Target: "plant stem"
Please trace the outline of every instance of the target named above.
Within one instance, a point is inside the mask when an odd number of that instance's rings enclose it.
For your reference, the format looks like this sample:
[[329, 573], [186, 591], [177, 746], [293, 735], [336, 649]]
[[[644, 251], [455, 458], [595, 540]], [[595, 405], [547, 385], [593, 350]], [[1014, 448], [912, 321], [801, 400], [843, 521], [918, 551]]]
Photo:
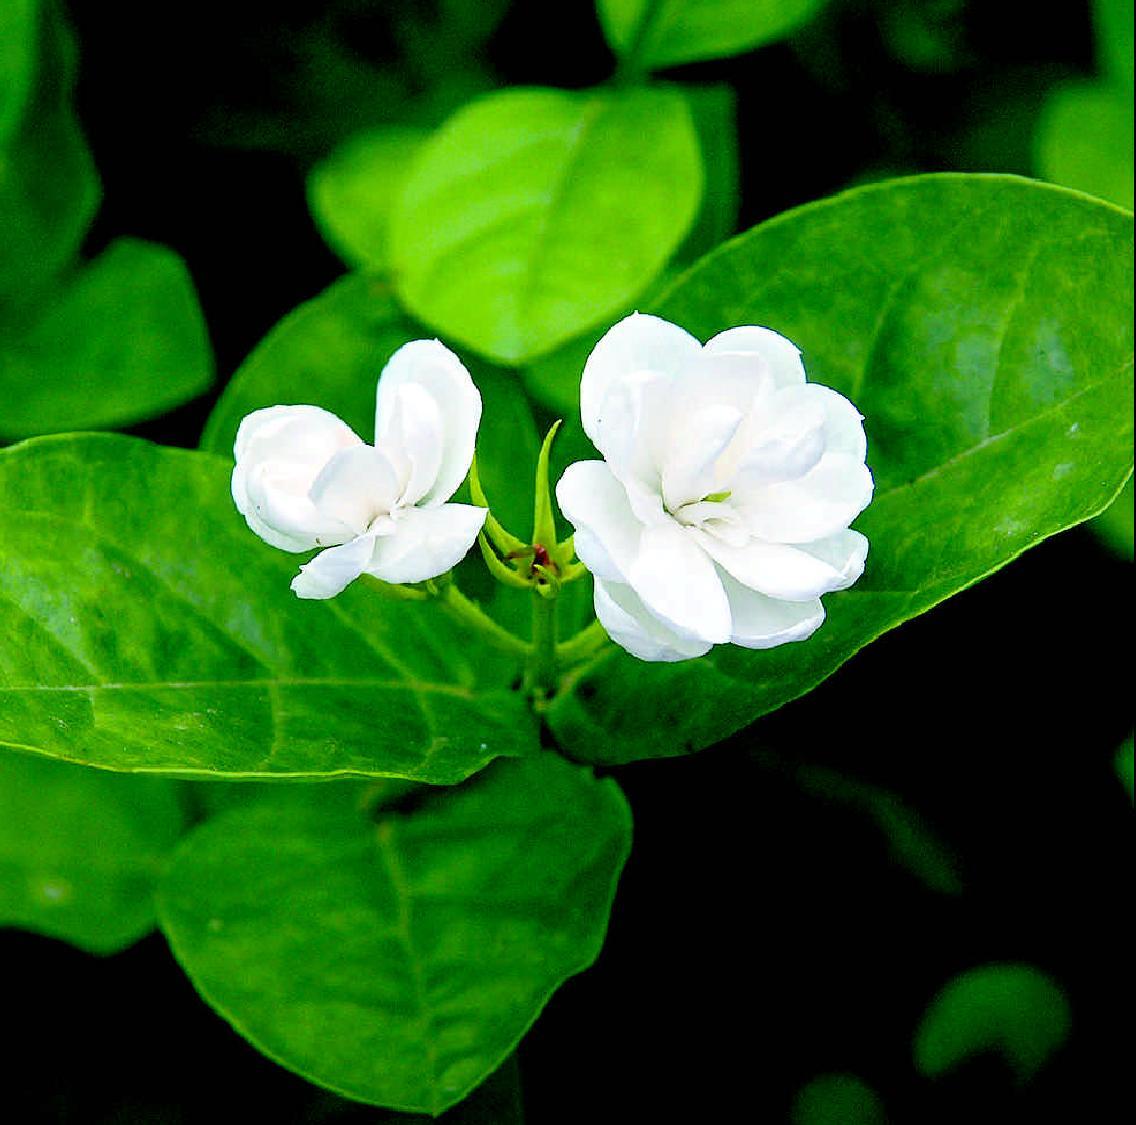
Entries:
[[593, 620], [590, 624], [559, 645], [557, 649], [557, 656], [561, 666], [568, 666], [590, 658], [602, 649], [608, 641], [608, 635], [598, 620]]
[[544, 597], [534, 591], [532, 602], [532, 634], [529, 659], [525, 675], [525, 689], [536, 698], [544, 698], [551, 694], [555, 688], [557, 675], [557, 597]]
[[488, 643], [499, 650], [520, 658], [526, 659], [530, 656], [531, 646], [495, 622], [474, 602], [462, 593], [452, 581], [447, 583], [437, 593], [437, 603], [449, 616], [480, 636]]
[[663, 0], [647, 0], [638, 24], [617, 67], [614, 83], [624, 87], [639, 84], [644, 80], [644, 70], [642, 59], [652, 27], [663, 6]]

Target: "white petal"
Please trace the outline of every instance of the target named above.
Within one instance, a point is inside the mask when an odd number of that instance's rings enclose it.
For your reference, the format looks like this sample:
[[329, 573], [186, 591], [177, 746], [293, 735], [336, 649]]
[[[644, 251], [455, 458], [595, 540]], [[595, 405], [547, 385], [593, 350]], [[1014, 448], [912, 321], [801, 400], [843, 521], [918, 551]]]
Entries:
[[627, 486], [634, 507], [639, 510], [634, 494], [641, 494], [648, 510], [640, 513], [640, 519], [653, 520], [652, 512], [662, 513], [661, 486], [663, 461], [670, 446], [674, 419], [672, 405], [676, 383], [667, 375], [650, 372], [640, 372], [612, 384], [598, 409], [592, 440], [618, 478]]
[[395, 393], [400, 386], [415, 384], [429, 394], [436, 405], [440, 416], [442, 453], [436, 478], [420, 500], [427, 505], [438, 505], [447, 500], [461, 484], [469, 470], [482, 410], [481, 397], [468, 372], [457, 356], [437, 340], [417, 340], [405, 344], [394, 353], [381, 374], [377, 390], [376, 413], [376, 444], [380, 446], [387, 440], [397, 411]]
[[638, 552], [643, 525], [633, 512], [625, 488], [603, 461], [585, 461], [572, 464], [565, 471], [556, 487], [557, 501], [562, 512], [575, 529], [574, 545], [579, 558], [596, 577], [626, 581]]
[[744, 547], [730, 546], [713, 536], [700, 531], [692, 532], [710, 557], [742, 585], [772, 597], [790, 601], [806, 602], [825, 593], [845, 588], [855, 582], [862, 573], [867, 552], [867, 540], [858, 532], [846, 530], [824, 540], [802, 545], [769, 544], [756, 540]]
[[305, 599], [327, 599], [335, 596], [363, 573], [372, 557], [376, 540], [374, 534], [366, 534], [341, 545], [324, 550], [302, 567], [291, 583], [291, 588], [298, 597]]
[[862, 460], [842, 453], [825, 453], [813, 468], [802, 478], [747, 489], [733, 501], [755, 537], [770, 542], [805, 544], [833, 535], [846, 528], [870, 502], [874, 488], [871, 474]]
[[845, 454], [864, 461], [867, 448], [862, 416], [853, 403], [837, 391], [817, 383], [809, 383], [803, 386], [785, 388], [779, 391], [770, 402], [771, 410], [781, 411], [794, 408], [797, 404], [808, 402], [812, 409], [821, 411], [823, 418], [824, 447], [826, 452]]
[[406, 508], [398, 511], [392, 532], [377, 540], [374, 558], [367, 568], [367, 572], [389, 583], [413, 583], [436, 577], [451, 569], [463, 558], [475, 542], [487, 515], [486, 509], [470, 505], [450, 503], [428, 508]]
[[683, 329], [658, 317], [634, 313], [615, 324], [600, 340], [590, 354], [581, 377], [580, 398], [583, 429], [598, 448], [602, 448], [597, 439], [600, 410], [613, 387], [638, 374], [650, 372], [673, 379], [682, 373], [699, 354], [701, 346], [695, 338]]
[[811, 470], [825, 453], [825, 412], [822, 400], [808, 393], [822, 388], [804, 385], [775, 393], [756, 406], [746, 420], [744, 431], [730, 449], [731, 463], [724, 473], [733, 479], [735, 489], [776, 483], [801, 477]]
[[692, 528], [683, 528], [674, 521], [646, 528], [642, 533], [639, 552], [630, 568], [627, 580], [651, 612], [675, 629], [691, 637], [713, 644], [728, 641], [731, 632], [729, 604], [716, 569], [699, 545]]
[[805, 382], [806, 377], [800, 351], [791, 341], [769, 328], [757, 326], [739, 326], [725, 331], [713, 337], [706, 343], [704, 351], [707, 356], [727, 355], [735, 357], [734, 363], [750, 363], [754, 372], [767, 372], [778, 388]]
[[716, 465], [737, 431], [743, 419], [742, 413], [734, 407], [725, 405], [710, 405], [700, 408], [676, 426], [662, 465], [662, 493], [669, 511], [674, 512], [684, 504], [701, 500], [706, 496], [719, 490], [722, 482], [717, 479]]
[[402, 504], [413, 505], [424, 499], [436, 483], [445, 453], [445, 434], [441, 410], [431, 393], [414, 383], [405, 383], [395, 387], [386, 400], [383, 421], [385, 429], [376, 439], [377, 445], [396, 468], [401, 482], [399, 499]]
[[311, 500], [321, 514], [351, 527], [354, 535], [362, 535], [379, 516], [389, 514], [398, 497], [400, 484], [394, 468], [383, 453], [371, 446], [361, 445], [337, 453], [327, 464], [313, 483], [310, 493]]
[[290, 551], [305, 551], [317, 546], [343, 542], [352, 537], [352, 531], [337, 520], [328, 521], [313, 506], [307, 496], [318, 473], [338, 451], [362, 444], [360, 438], [336, 416], [315, 406], [276, 406], [254, 412], [241, 421], [234, 448], [236, 463], [230, 484], [234, 502], [252, 530], [272, 545]]
[[723, 574], [722, 579], [730, 603], [733, 632], [730, 639], [732, 643], [752, 649], [769, 649], [785, 643], [804, 640], [819, 628], [826, 616], [820, 598], [799, 602], [775, 599], [743, 586], [727, 574]]
[[709, 642], [693, 639], [676, 632], [650, 613], [631, 587], [621, 582], [610, 582], [597, 578], [594, 589], [594, 604], [597, 617], [611, 639], [633, 655], [643, 660], [674, 662], [702, 656], [712, 647]]

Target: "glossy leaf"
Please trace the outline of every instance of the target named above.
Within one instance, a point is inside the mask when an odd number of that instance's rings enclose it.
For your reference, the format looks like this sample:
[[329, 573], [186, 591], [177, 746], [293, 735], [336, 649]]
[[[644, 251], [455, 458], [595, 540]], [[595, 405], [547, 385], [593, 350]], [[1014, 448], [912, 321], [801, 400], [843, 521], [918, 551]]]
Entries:
[[15, 926], [64, 940], [93, 953], [114, 953], [149, 933], [155, 924], [154, 887], [168, 855], [183, 830], [184, 818], [175, 783], [159, 779], [126, 777], [0, 749], [0, 926]]
[[160, 414], [205, 391], [212, 380], [213, 362], [209, 340], [192, 281], [180, 257], [163, 246], [132, 240], [119, 240], [93, 262], [51, 288], [41, 303], [0, 321], [0, 436], [12, 438], [66, 430], [117, 427]]
[[685, 235], [697, 213], [702, 190], [701, 153], [689, 110], [681, 93], [661, 87], [575, 93], [549, 89], [517, 89], [484, 96], [457, 113], [423, 146], [391, 221], [393, 281], [410, 311], [446, 336], [501, 362], [518, 363], [552, 348], [620, 309], [656, 276]]
[[785, 37], [816, 14], [827, 0], [597, 0], [597, 8], [607, 41], [616, 53], [647, 69], [656, 69], [677, 64], [734, 55]]
[[1038, 124], [1036, 162], [1040, 174], [1050, 181], [1081, 190], [1131, 210], [1133, 206], [1133, 108], [1131, 92], [1098, 83], [1078, 83], [1058, 87], [1047, 99]]
[[0, 744], [116, 770], [210, 777], [323, 777], [347, 774], [393, 776], [438, 783], [457, 782], [499, 755], [517, 755], [536, 747], [535, 726], [519, 694], [506, 689], [516, 672], [509, 660], [483, 650], [432, 603], [388, 601], [359, 582], [331, 601], [301, 602], [288, 588], [300, 558], [264, 545], [245, 525], [229, 498], [230, 460], [117, 436], [91, 435], [36, 439], [0, 452], [0, 506], [5, 522], [0, 583]]
[[40, 22], [40, 46], [33, 85], [23, 107], [22, 120], [12, 131], [0, 153], [0, 301], [23, 302], [73, 259], [96, 211], [101, 191], [92, 159], [70, 104], [74, 72], [74, 47], [69, 30], [54, 3], [44, 6]]
[[920, 1022], [913, 1045], [915, 1066], [923, 1075], [936, 1076], [948, 1072], [975, 1055], [993, 1051], [1001, 1055], [1020, 1083], [1031, 1078], [1068, 1037], [1071, 1020], [1069, 1005], [1059, 985], [1037, 969], [1027, 964], [995, 964], [972, 969], [952, 979], [932, 1001]]
[[997, 176], [932, 176], [862, 188], [790, 213], [751, 231], [702, 261], [657, 304], [657, 311], [704, 339], [734, 324], [767, 324], [801, 345], [810, 378], [847, 394], [865, 416], [876, 497], [857, 524], [871, 542], [866, 574], [852, 589], [825, 598], [829, 618], [810, 640], [759, 653], [724, 645], [697, 661], [668, 665], [647, 664], [612, 651], [553, 702], [547, 717], [558, 739], [572, 754], [605, 763], [679, 754], [711, 744], [815, 686], [872, 639], [981, 579], [1042, 539], [1099, 513], [1115, 496], [1132, 467], [1132, 217], [1109, 206], [1044, 184]]
[[326, 241], [348, 265], [377, 272], [385, 271], [389, 263], [389, 227], [391, 211], [427, 130], [405, 126], [392, 126], [357, 135], [349, 139], [312, 170], [308, 180], [308, 197], [313, 216]]
[[437, 1113], [459, 1100], [501, 1064], [562, 981], [590, 965], [600, 950], [616, 883], [630, 844], [630, 811], [616, 786], [548, 754], [522, 763], [502, 763], [461, 788], [429, 792], [403, 809], [370, 812], [366, 786], [289, 787], [279, 799], [233, 810], [197, 830], [179, 851], [160, 894], [161, 924], [180, 963], [203, 996], [261, 1051], [309, 1079], [359, 1100], [404, 1110]]

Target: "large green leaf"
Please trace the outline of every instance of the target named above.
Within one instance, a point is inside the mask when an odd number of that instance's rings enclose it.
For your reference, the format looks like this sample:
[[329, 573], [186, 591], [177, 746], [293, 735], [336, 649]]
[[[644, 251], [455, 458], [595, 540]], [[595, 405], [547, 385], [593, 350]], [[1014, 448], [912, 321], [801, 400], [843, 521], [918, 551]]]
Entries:
[[39, 55], [33, 85], [23, 106], [22, 119], [0, 151], [0, 301], [22, 301], [74, 257], [98, 206], [100, 190], [97, 174], [70, 103], [74, 66], [74, 43], [54, 3], [42, 8]]
[[811, 639], [761, 653], [722, 645], [697, 661], [669, 665], [647, 664], [613, 651], [554, 702], [547, 716], [561, 743], [575, 755], [607, 763], [683, 753], [711, 744], [815, 686], [871, 640], [975, 582], [1044, 538], [1097, 514], [1116, 495], [1132, 467], [1132, 217], [1112, 207], [1054, 187], [1001, 176], [929, 176], [862, 188], [786, 214], [729, 243], [686, 274], [656, 308], [703, 339], [733, 324], [771, 325], [802, 346], [810, 378], [847, 394], [865, 416], [877, 495], [857, 524], [871, 542], [866, 574], [854, 588], [826, 598], [828, 620]]
[[0, 7], [0, 151], [20, 121], [32, 88], [35, 69], [38, 38], [37, 32], [39, 0], [6, 0]]
[[597, 0], [597, 9], [606, 38], [616, 53], [647, 69], [656, 69], [677, 64], [738, 54], [786, 36], [820, 10], [828, 0]]
[[413, 126], [389, 126], [355, 135], [314, 167], [308, 178], [308, 199], [313, 216], [325, 239], [341, 258], [351, 266], [377, 271], [384, 271], [389, 263], [389, 226], [391, 210], [427, 131]]
[[1132, 0], [1094, 0], [1092, 5], [1097, 44], [1096, 52], [1099, 65], [1107, 78], [1132, 93], [1134, 73], [1134, 6]]
[[391, 252], [394, 282], [408, 309], [444, 334], [496, 360], [517, 363], [556, 346], [622, 307], [654, 278], [684, 237], [697, 212], [702, 190], [701, 153], [688, 105], [680, 93], [662, 87], [575, 93], [550, 89], [518, 89], [486, 95], [458, 112], [423, 146], [392, 217]]
[[929, 1005], [916, 1032], [913, 1049], [916, 1068], [924, 1075], [939, 1076], [975, 1055], [991, 1051], [1000, 1053], [1020, 1083], [1032, 1077], [1068, 1037], [1071, 1020], [1068, 1002], [1059, 986], [1039, 970], [1027, 964], [994, 964], [972, 969], [950, 980]]
[[522, 754], [535, 746], [534, 724], [521, 697], [506, 687], [516, 673], [510, 662], [483, 650], [433, 604], [389, 601], [357, 583], [340, 597], [322, 602], [300, 602], [287, 587], [299, 559], [265, 545], [250, 532], [229, 499], [230, 461], [207, 454], [168, 449], [110, 434], [35, 439], [0, 452], [0, 506], [5, 526], [0, 561], [0, 744], [116, 770], [212, 777], [317, 777], [348, 774], [400, 776], [439, 784], [459, 781], [497, 756]]
[[183, 829], [184, 817], [175, 782], [152, 778], [125, 777], [0, 749], [0, 926], [15, 926], [56, 937], [95, 953], [114, 953], [149, 933], [155, 922], [154, 887], [167, 856]]
[[369, 811], [367, 787], [344, 784], [287, 789], [278, 799], [235, 809], [198, 829], [178, 852], [158, 897], [161, 923], [181, 964], [204, 997], [261, 1051], [313, 1081], [360, 1100], [405, 1110], [436, 1113], [459, 1100], [502, 1062], [563, 980], [589, 966], [599, 953], [618, 876], [630, 845], [630, 813], [617, 787], [553, 756], [543, 755], [523, 763], [502, 763], [459, 789], [429, 792], [407, 808]]
[[214, 371], [210, 344], [193, 283], [180, 257], [163, 246], [126, 239], [117, 241], [97, 259], [48, 292], [42, 304], [0, 320], [0, 435], [9, 438], [69, 430], [116, 427], [156, 416], [207, 390]]

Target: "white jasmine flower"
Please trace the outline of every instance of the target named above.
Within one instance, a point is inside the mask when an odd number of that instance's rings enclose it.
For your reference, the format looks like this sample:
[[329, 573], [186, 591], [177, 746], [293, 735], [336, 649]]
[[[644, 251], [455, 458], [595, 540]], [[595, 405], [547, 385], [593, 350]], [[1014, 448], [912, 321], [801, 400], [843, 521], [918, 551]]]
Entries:
[[808, 383], [798, 348], [768, 327], [744, 326], [722, 332], [704, 346], [683, 329], [657, 317], [635, 314], [614, 325], [592, 350], [581, 379], [581, 411], [584, 430], [605, 459], [571, 464], [557, 485], [557, 501], [574, 528], [576, 554], [595, 576], [595, 613], [613, 640], [643, 660], [672, 661], [698, 657], [720, 642], [762, 649], [809, 637], [825, 619], [819, 595], [851, 586], [863, 572], [868, 540], [848, 525], [868, 505], [873, 489], [861, 416], [849, 401], [830, 388]]
[[404, 345], [390, 358], [378, 382], [374, 446], [367, 445], [340, 418], [314, 405], [276, 406], [254, 412], [242, 420], [236, 439], [232, 490], [233, 500], [253, 531], [271, 545], [294, 553], [325, 548], [300, 570], [290, 586], [300, 598], [331, 598], [364, 572], [390, 583], [421, 582], [453, 568], [473, 545], [487, 515], [484, 508], [447, 502], [463, 481], [471, 463], [482, 407], [480, 394], [459, 358], [436, 340], [419, 340]]

